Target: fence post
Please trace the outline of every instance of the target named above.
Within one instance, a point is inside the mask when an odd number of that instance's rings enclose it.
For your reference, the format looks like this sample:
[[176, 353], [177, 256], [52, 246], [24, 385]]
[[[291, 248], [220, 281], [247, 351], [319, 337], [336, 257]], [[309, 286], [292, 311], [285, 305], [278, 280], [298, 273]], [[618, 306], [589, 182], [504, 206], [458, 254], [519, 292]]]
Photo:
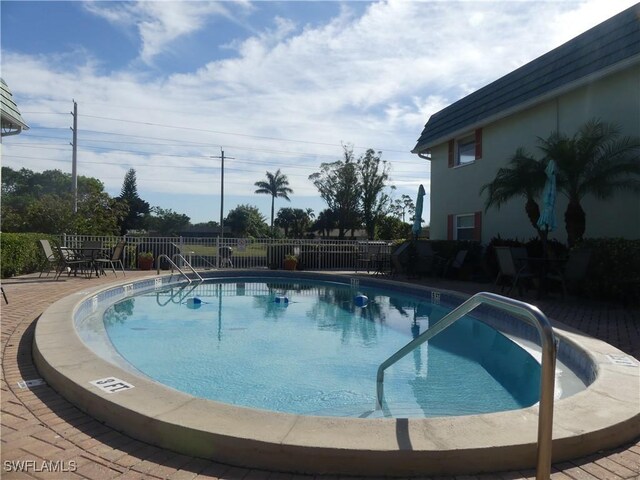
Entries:
[[216, 268], [219, 269], [220, 267], [220, 237], [216, 237]]

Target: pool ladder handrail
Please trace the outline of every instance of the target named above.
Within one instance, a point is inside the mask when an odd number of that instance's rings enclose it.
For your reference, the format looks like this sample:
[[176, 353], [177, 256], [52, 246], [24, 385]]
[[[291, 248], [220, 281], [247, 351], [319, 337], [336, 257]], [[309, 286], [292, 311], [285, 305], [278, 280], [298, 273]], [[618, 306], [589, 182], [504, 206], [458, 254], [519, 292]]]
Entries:
[[[164, 254], [160, 254], [156, 260], [156, 264], [157, 274], [160, 274], [160, 260], [163, 258], [167, 260], [170, 264], [172, 268], [172, 274], [174, 267], [190, 284], [193, 280], [181, 269], [177, 265], [168, 255]], [[201, 276], [181, 254], [177, 254], [173, 257], [179, 257], [183, 262], [195, 275], [199, 281], [203, 281], [203, 278]]]
[[488, 292], [480, 292], [471, 297], [417, 337], [403, 347], [380, 364], [377, 373], [377, 393], [376, 410], [382, 409], [384, 390], [383, 386], [385, 370], [422, 344], [427, 341], [482, 304], [486, 304], [515, 314], [517, 318], [527, 321], [535, 326], [541, 338], [542, 355], [541, 366], [540, 393], [538, 425], [537, 458], [536, 480], [546, 480], [550, 479], [552, 441], [555, 370], [557, 347], [557, 341], [548, 318], [536, 307], [520, 301]]

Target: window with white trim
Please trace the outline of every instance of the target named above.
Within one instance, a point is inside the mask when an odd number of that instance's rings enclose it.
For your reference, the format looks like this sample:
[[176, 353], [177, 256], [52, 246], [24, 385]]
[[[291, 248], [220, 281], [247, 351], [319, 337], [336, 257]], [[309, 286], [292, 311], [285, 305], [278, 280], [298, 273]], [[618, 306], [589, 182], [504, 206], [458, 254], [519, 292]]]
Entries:
[[454, 236], [454, 240], [474, 240], [475, 226], [475, 214], [465, 214], [461, 215], [455, 215]]

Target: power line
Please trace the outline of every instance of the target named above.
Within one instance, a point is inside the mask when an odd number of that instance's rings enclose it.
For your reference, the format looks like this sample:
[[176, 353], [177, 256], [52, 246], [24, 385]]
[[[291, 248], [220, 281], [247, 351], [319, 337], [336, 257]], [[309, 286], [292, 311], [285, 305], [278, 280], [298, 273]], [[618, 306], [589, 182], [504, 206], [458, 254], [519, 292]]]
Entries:
[[[154, 164], [138, 164], [132, 165], [136, 168], [147, 168], [160, 169], [169, 168], [173, 169], [177, 168], [182, 169], [187, 168], [191, 170], [218, 170], [220, 166], [191, 166], [187, 167], [174, 165], [153, 163]], [[7, 154], [2, 156], [5, 158], [25, 159], [61, 163], [69, 163], [68, 159], [56, 159], [50, 158], [46, 159], [39, 157], [24, 156]], [[113, 166], [132, 167], [131, 162], [105, 162], [86, 160], [82, 160], [80, 165], [96, 165]], [[230, 171], [236, 173], [256, 173], [255, 170], [230, 167], [225, 167], [225, 171]], [[410, 180], [414, 180], [416, 177], [394, 176], [392, 180], [397, 181]], [[304, 179], [308, 179], [308, 174], [287, 174], [287, 177], [299, 178]], [[291, 165], [286, 168], [305, 168]], [[430, 177], [429, 173], [423, 176]]]
[[[273, 141], [280, 141], [316, 145], [338, 147], [342, 147], [342, 144], [338, 144], [291, 139], [266, 136], [255, 135], [232, 132], [228, 132], [180, 126], [138, 121], [121, 119], [110, 117], [106, 117], [83, 114], [83, 117], [113, 121], [159, 127], [185, 130], [236, 136], [251, 138], [255, 138]], [[404, 151], [387, 149], [374, 149], [378, 151], [383, 151], [398, 153], [408, 153]], [[355, 147], [353, 148], [366, 149], [365, 147]]]

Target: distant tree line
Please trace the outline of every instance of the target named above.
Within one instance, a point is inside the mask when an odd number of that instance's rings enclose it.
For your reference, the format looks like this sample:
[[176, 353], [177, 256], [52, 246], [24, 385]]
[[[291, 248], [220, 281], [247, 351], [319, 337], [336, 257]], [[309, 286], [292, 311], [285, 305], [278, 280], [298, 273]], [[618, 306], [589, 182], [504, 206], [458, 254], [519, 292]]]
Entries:
[[[309, 177], [328, 207], [316, 215], [313, 210], [287, 207], [275, 211], [275, 201], [279, 198], [289, 201], [293, 191], [289, 186], [288, 177], [278, 169], [275, 173], [266, 172], [266, 179], [255, 182], [255, 193], [271, 195], [271, 217], [269, 225], [257, 207], [250, 205], [238, 205], [228, 213], [225, 219], [225, 230], [230, 229], [236, 236], [301, 238], [316, 234], [327, 237], [332, 230], [337, 230], [339, 238], [345, 238], [348, 231], [353, 236], [356, 229], [364, 229], [370, 239], [395, 239], [409, 237], [412, 221], [415, 210], [411, 197], [405, 195], [395, 200], [391, 197], [395, 187], [389, 184], [390, 167], [381, 157], [381, 153], [370, 149], [356, 159], [352, 147], [344, 145], [343, 158], [335, 162], [321, 164], [319, 171]], [[151, 233], [163, 235], [175, 235], [188, 230], [211, 230], [220, 227], [216, 221], [192, 224], [188, 216], [171, 210], [151, 205], [139, 196], [135, 169], [130, 169], [125, 175], [120, 195], [112, 198], [104, 189], [104, 184], [96, 178], [78, 176], [78, 211], [74, 214], [70, 174], [57, 170], [49, 170], [39, 173], [26, 169], [14, 170], [9, 167], [2, 167], [2, 232], [69, 233], [95, 235], [123, 235], [129, 233]]]

